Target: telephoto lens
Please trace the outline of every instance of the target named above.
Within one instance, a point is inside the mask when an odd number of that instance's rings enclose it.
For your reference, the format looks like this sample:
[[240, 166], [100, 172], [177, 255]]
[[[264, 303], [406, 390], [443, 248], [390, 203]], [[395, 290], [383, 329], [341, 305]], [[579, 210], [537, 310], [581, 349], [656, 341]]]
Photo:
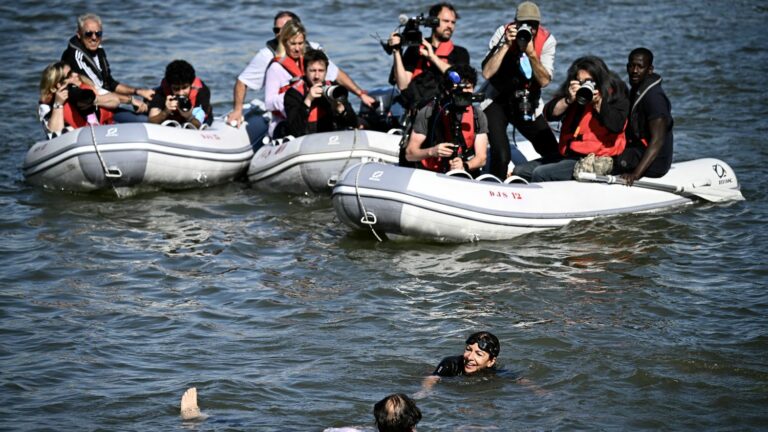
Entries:
[[582, 83], [580, 88], [577, 90], [575, 98], [576, 102], [580, 105], [585, 105], [592, 102], [595, 89], [595, 84], [592, 80], [587, 80]]
[[516, 40], [520, 47], [523, 48], [532, 40], [532, 34], [531, 27], [527, 24], [522, 24], [517, 28], [517, 33]]
[[348, 91], [345, 87], [338, 85], [330, 85], [326, 86], [323, 86], [323, 94], [329, 101], [333, 102], [338, 101], [343, 102], [347, 100], [348, 96]]

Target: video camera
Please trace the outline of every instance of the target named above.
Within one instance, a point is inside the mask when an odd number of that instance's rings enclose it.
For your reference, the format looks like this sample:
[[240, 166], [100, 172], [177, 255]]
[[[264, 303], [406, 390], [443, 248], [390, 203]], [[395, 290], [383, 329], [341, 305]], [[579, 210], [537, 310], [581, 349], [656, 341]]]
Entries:
[[460, 75], [454, 71], [449, 71], [447, 75], [449, 83], [453, 83], [449, 93], [449, 104], [454, 107], [463, 110], [474, 103], [482, 102], [485, 98], [485, 93], [471, 93], [464, 91], [471, 86], [471, 84], [462, 82]]
[[[411, 46], [419, 46], [423, 41], [423, 34], [419, 28], [420, 26], [433, 28], [438, 26], [440, 22], [437, 17], [429, 16], [426, 17], [422, 14], [415, 17], [409, 17], [402, 13], [399, 17], [400, 28], [402, 26], [402, 31], [400, 32], [401, 40], [400, 46], [408, 47]], [[392, 54], [393, 49], [400, 47], [389, 46], [385, 41], [381, 41], [382, 46], [387, 54]]]

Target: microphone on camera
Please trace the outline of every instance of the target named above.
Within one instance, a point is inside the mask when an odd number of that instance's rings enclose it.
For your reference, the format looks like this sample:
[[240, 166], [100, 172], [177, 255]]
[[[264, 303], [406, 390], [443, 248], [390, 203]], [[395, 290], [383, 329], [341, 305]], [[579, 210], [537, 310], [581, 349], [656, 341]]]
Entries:
[[399, 20], [400, 25], [405, 25], [408, 21], [409, 20], [408, 16], [404, 14], [400, 14], [398, 18]]

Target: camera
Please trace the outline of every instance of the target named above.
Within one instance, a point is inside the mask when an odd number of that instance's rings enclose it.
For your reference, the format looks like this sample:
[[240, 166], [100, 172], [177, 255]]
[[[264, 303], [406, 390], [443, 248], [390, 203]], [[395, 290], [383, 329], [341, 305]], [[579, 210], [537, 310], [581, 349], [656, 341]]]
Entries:
[[337, 102], [341, 102], [343, 103], [347, 101], [349, 92], [345, 87], [338, 85], [324, 85], [322, 88], [322, 93], [327, 100], [332, 103]]
[[485, 93], [469, 93], [464, 91], [465, 86], [457, 86], [451, 93], [451, 105], [456, 108], [463, 109], [475, 103], [482, 102], [485, 98]]
[[530, 101], [529, 96], [529, 89], [524, 89], [522, 90], [517, 90], [514, 94], [518, 101], [518, 109], [522, 115], [524, 121], [532, 121], [534, 117], [533, 114], [533, 106]]
[[188, 112], [191, 108], [192, 110], [192, 105], [190, 100], [187, 96], [181, 95], [176, 95], [172, 98], [178, 102], [178, 107], [179, 111], [184, 112]]
[[586, 105], [592, 101], [595, 90], [595, 85], [594, 81], [590, 80], [585, 80], [577, 91], [575, 97], [576, 102], [580, 105]]
[[516, 40], [521, 50], [524, 50], [525, 48], [532, 39], [533, 36], [531, 27], [527, 24], [523, 23], [517, 26], [517, 33]]
[[86, 115], [96, 111], [95, 102], [96, 94], [91, 90], [87, 89], [83, 89], [73, 84], [69, 84], [67, 87], [68, 93], [68, 102], [78, 110], [82, 114]]
[[419, 30], [419, 26], [430, 27], [435, 27], [439, 25], [439, 18], [430, 16], [424, 17], [422, 14], [416, 17], [408, 18], [404, 15], [400, 15], [400, 22], [404, 27], [401, 36], [402, 40], [401, 44], [405, 46], [417, 46], [421, 44], [423, 40], [422, 32]]

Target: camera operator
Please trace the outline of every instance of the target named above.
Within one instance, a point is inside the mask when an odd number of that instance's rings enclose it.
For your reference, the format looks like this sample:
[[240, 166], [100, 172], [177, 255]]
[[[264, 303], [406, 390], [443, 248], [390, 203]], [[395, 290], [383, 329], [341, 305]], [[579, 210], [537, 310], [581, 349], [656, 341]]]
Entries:
[[525, 163], [527, 159], [515, 148], [511, 148], [506, 128], [510, 122], [524, 136], [531, 141], [536, 151], [545, 159], [557, 155], [557, 141], [548, 124], [541, 115], [537, 115], [542, 89], [550, 83], [553, 75], [556, 40], [541, 24], [541, 15], [538, 6], [528, 0], [518, 6], [514, 21], [497, 29], [489, 42], [489, 52], [483, 61], [482, 73], [493, 88], [487, 92], [492, 101], [484, 110], [488, 119], [491, 148], [491, 173], [501, 179], [506, 178], [510, 160], [517, 165]]
[[393, 32], [388, 41], [388, 46], [394, 57], [394, 62], [390, 79], [390, 84], [396, 84], [400, 91], [403, 105], [408, 109], [418, 109], [429, 99], [439, 95], [439, 83], [446, 70], [452, 65], [464, 64], [469, 65], [470, 61], [470, 54], [465, 48], [453, 44], [451, 40], [459, 14], [451, 3], [437, 3], [430, 8], [426, 24], [432, 24], [432, 32], [429, 39], [423, 39], [423, 43], [406, 47], [405, 51], [401, 52], [404, 41], [402, 35]]
[[475, 99], [472, 94], [477, 81], [477, 72], [470, 65], [461, 64], [450, 68], [446, 76], [448, 79], [453, 73], [458, 74], [459, 83], [446, 79], [445, 90], [442, 99], [439, 103], [434, 101], [421, 108], [416, 115], [412, 131], [405, 152], [406, 161], [420, 162], [420, 167], [439, 172], [446, 172], [450, 170], [462, 169], [476, 176], [485, 164], [488, 139], [488, 131], [486, 118], [482, 111], [474, 107], [471, 103]]
[[213, 120], [212, 109], [210, 102], [210, 90], [196, 74], [192, 65], [183, 60], [175, 60], [167, 65], [164, 78], [155, 93], [150, 103], [149, 122], [159, 124], [167, 120], [175, 120], [181, 124], [188, 123], [199, 129], [203, 123], [210, 126]]
[[348, 90], [334, 82], [327, 81], [326, 78], [329, 62], [328, 58], [323, 51], [310, 49], [304, 55], [305, 76], [286, 91], [285, 98], [286, 122], [287, 126], [286, 133], [297, 137], [312, 133], [333, 131], [357, 127], [358, 122], [357, 116], [347, 100]]
[[626, 144], [625, 130], [630, 109], [626, 85], [616, 74], [610, 71], [602, 59], [595, 56], [585, 56], [575, 60], [568, 70], [567, 76], [555, 95], [544, 107], [544, 117], [550, 121], [562, 121], [559, 142], [559, 160], [548, 160], [538, 159], [515, 167], [513, 174], [534, 182], [571, 180], [573, 177], [578, 162], [584, 171], [605, 174], [611, 172], [612, 162], [611, 157], [621, 154]]

